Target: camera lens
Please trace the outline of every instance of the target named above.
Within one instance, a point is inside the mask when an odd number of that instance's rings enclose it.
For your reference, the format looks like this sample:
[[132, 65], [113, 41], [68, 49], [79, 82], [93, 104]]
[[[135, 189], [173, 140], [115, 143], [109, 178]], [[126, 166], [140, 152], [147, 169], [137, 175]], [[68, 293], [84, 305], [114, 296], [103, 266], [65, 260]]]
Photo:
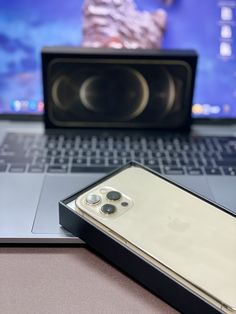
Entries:
[[116, 207], [114, 205], [110, 204], [105, 204], [101, 207], [101, 211], [105, 214], [112, 214], [116, 211]]
[[107, 196], [106, 194], [107, 199], [114, 201], [116, 201], [120, 199], [121, 197], [121, 193], [117, 191], [111, 191], [107, 193]]
[[86, 203], [90, 205], [94, 205], [98, 204], [101, 200], [101, 197], [98, 195], [95, 194], [91, 194], [87, 196], [86, 199]]

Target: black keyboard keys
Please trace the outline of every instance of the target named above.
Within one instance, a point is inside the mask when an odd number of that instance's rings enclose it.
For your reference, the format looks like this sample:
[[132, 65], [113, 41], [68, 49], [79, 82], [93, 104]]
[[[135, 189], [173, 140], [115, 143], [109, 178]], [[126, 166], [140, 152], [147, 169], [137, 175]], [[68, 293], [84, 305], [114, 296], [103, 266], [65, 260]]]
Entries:
[[26, 165], [22, 164], [13, 164], [15, 165], [11, 165], [9, 169], [9, 172], [16, 173], [21, 173], [25, 172], [26, 168]]

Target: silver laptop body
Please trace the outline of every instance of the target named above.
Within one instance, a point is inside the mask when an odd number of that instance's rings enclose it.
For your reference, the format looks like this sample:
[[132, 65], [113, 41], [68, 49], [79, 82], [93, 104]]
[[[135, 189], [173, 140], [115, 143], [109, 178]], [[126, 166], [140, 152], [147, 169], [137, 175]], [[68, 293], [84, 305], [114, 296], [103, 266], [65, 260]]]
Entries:
[[[32, 173], [26, 172], [20, 173], [15, 169], [16, 172], [11, 172], [9, 168], [8, 171], [0, 172], [0, 243], [80, 243], [79, 239], [75, 238], [69, 233], [61, 228], [58, 221], [58, 201], [75, 192], [104, 175], [106, 172], [92, 172], [89, 168], [87, 173], [67, 173], [63, 174], [57, 173]], [[170, 178], [212, 200], [213, 200], [226, 208], [230, 211], [236, 213], [236, 175], [230, 175], [187, 175], [176, 174], [169, 175]], [[21, 121], [23, 122], [1, 121], [0, 126], [0, 142], [1, 144], [7, 133], [31, 133], [44, 133], [43, 123], [38, 122]], [[236, 125], [215, 126], [210, 125], [193, 126], [191, 134], [205, 136], [230, 136], [232, 143], [236, 150]], [[145, 130], [142, 135], [145, 137]]]
[[[58, 222], [58, 201], [75, 192], [104, 175], [105, 171], [98, 171], [99, 167], [88, 167], [82, 172], [60, 171], [56, 173], [38, 170], [30, 171], [30, 165], [23, 169], [20, 163], [20, 153], [15, 162], [7, 143], [16, 141], [18, 146], [23, 145], [22, 137], [27, 141], [27, 134], [45, 134], [43, 123], [35, 120], [35, 113], [41, 112], [42, 106], [39, 50], [45, 45], [79, 45], [82, 41], [81, 33], [83, 8], [83, 1], [71, 0], [60, 3], [54, 15], [54, 2], [48, 2], [46, 6], [40, 2], [27, 2], [27, 11], [23, 2], [19, 5], [18, 1], [5, 2], [0, 11], [1, 30], [0, 39], [0, 120], [0, 199], [0, 243], [81, 243], [81, 241], [62, 229]], [[187, 1], [156, 1], [155, 18], [161, 14], [167, 22], [167, 34], [162, 48], [195, 48], [201, 57], [198, 76], [202, 78], [197, 83], [195, 113], [203, 112], [200, 118], [207, 118], [205, 124], [196, 119], [191, 132], [191, 136], [213, 136], [224, 137], [229, 142], [222, 153], [231, 154], [231, 163], [224, 169], [221, 165], [219, 174], [216, 165], [209, 172], [184, 174], [174, 171], [166, 173], [170, 178], [227, 208], [229, 212], [236, 212], [236, 125], [235, 58], [235, 37], [234, 27], [236, 1], [212, 1], [191, 2]], [[145, 10], [144, 14], [146, 23], [147, 11], [153, 11], [154, 4], [150, 1], [142, 0], [126, 8], [121, 18], [130, 23], [125, 14], [130, 18], [134, 12]], [[109, 0], [104, 12], [104, 5], [97, 1], [97, 8], [93, 8], [91, 21], [102, 21], [96, 17], [102, 12], [104, 19], [112, 13]], [[109, 42], [119, 46], [121, 43], [118, 35], [111, 37]], [[208, 18], [195, 23], [196, 19], [203, 11]], [[78, 136], [83, 133], [83, 136], [92, 135], [91, 130], [79, 131]], [[151, 36], [158, 35], [161, 41], [164, 29], [160, 33], [151, 31]], [[94, 134], [98, 139], [103, 131], [97, 130]], [[6, 157], [13, 162], [5, 166]], [[115, 30], [115, 28], [105, 27], [105, 31]], [[144, 130], [141, 137], [150, 136]], [[220, 105], [223, 113], [218, 113]], [[156, 22], [155, 26], [160, 28], [160, 24]], [[158, 136], [154, 130], [152, 136]], [[206, 97], [201, 97], [205, 93]]]

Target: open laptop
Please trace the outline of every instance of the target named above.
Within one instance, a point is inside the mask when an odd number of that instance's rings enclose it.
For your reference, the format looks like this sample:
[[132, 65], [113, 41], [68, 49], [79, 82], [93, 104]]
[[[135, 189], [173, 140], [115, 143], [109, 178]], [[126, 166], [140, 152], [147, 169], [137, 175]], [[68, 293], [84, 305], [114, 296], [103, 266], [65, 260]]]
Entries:
[[[227, 208], [229, 212], [236, 213], [236, 92], [235, 41], [236, 1], [195, 2], [186, 0], [178, 1], [136, 1], [137, 9], [150, 11], [161, 8], [166, 11], [168, 19], [167, 29], [162, 46], [166, 48], [189, 48], [198, 50], [200, 58], [193, 108], [194, 124], [190, 135], [180, 137], [139, 130], [127, 131], [81, 130], [75, 133], [46, 132], [40, 119], [43, 113], [40, 67], [40, 48], [45, 45], [78, 45], [81, 41], [81, 1], [72, 0], [61, 3], [59, 8], [56, 0], [48, 2], [46, 6], [43, 2], [13, 1], [1, 4], [0, 21], [1, 26], [0, 43], [0, 186], [0, 243], [80, 243], [80, 240], [73, 237], [58, 225], [58, 201], [75, 192], [131, 158], [140, 161], [191, 189], [217, 202]], [[203, 11], [206, 18], [198, 22]]]

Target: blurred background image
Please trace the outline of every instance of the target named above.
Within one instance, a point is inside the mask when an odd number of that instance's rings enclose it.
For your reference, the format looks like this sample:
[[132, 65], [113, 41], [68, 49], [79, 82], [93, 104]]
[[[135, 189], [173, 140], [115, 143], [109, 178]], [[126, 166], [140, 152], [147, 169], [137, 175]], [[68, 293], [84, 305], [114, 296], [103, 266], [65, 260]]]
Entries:
[[215, 1], [181, 0], [85, 0], [49, 1], [43, 0], [39, 2], [28, 0], [0, 0], [0, 113], [9, 114], [32, 114], [39, 115], [43, 113], [43, 104], [41, 78], [40, 50], [44, 46], [64, 45], [69, 46], [128, 48], [134, 49], [139, 48], [195, 49], [200, 56], [193, 108], [193, 116], [201, 118], [220, 118], [229, 117], [236, 118], [236, 64], [235, 59], [236, 49], [235, 36], [236, 28], [236, 0]]

